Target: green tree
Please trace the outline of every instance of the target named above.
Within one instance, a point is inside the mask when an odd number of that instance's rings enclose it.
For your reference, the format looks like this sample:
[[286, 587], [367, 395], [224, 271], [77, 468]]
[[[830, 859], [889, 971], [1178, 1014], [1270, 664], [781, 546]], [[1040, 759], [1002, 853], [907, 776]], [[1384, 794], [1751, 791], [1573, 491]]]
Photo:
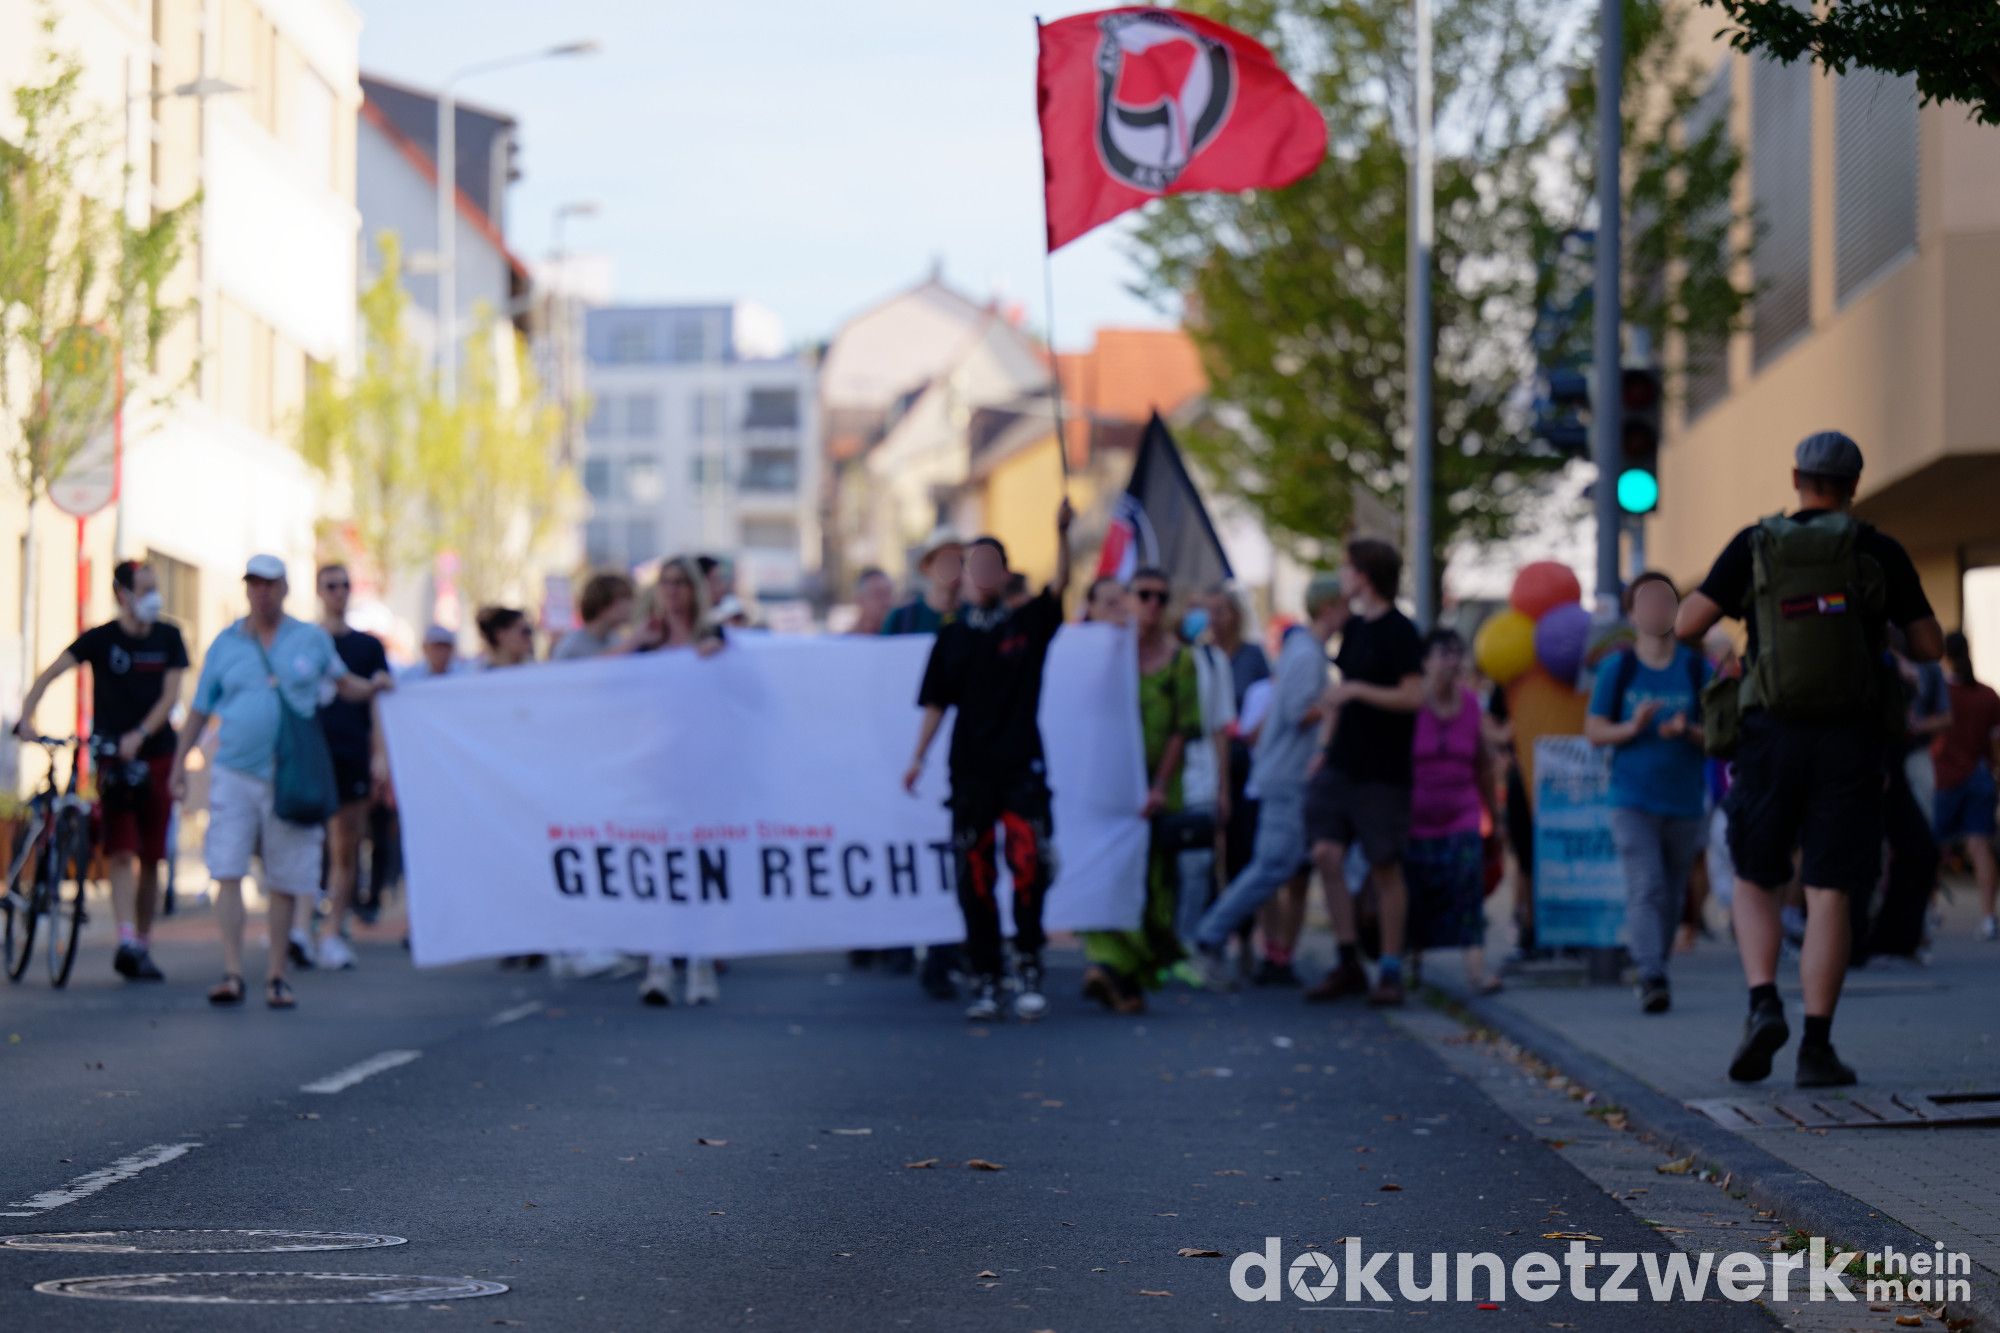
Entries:
[[1837, 74], [1855, 65], [1897, 75], [1913, 74], [1923, 102], [1965, 104], [1981, 122], [2000, 125], [2000, 6], [1984, 0], [1829, 0], [1822, 8], [1797, 6], [1789, 0], [1700, 0], [1706, 6], [1723, 10], [1735, 27], [1727, 32], [1737, 50], [1765, 53], [1788, 63], [1804, 55]]
[[[1338, 538], [1350, 525], [1359, 496], [1402, 510], [1409, 431], [1405, 416], [1405, 302], [1412, 34], [1406, 0], [1204, 0], [1196, 8], [1262, 38], [1327, 116], [1330, 160], [1309, 178], [1283, 191], [1173, 197], [1151, 206], [1137, 231], [1137, 254], [1153, 296], [1182, 299], [1212, 382], [1213, 420], [1188, 432], [1190, 449], [1220, 487], [1246, 500], [1280, 539], [1303, 549]], [[1525, 386], [1534, 375], [1536, 309], [1551, 287], [1545, 264], [1564, 229], [1587, 221], [1590, 99], [1584, 76], [1594, 42], [1576, 8], [1527, 0], [1440, 0], [1434, 28], [1437, 111], [1434, 382], [1437, 447], [1435, 532], [1441, 553], [1457, 539], [1498, 536], [1560, 458], [1528, 438]], [[1727, 286], [1728, 229], [1688, 223], [1727, 203], [1731, 162], [1687, 158], [1674, 119], [1693, 99], [1691, 72], [1674, 73], [1687, 87], [1649, 81], [1667, 67], [1635, 41], [1626, 59], [1642, 63], [1629, 112], [1632, 251], [1675, 279], [1651, 306], [1635, 299], [1634, 318], [1682, 329], [1735, 318], [1740, 305], [1714, 299], [1714, 282]], [[1651, 41], [1667, 30], [1657, 3], [1635, 0], [1634, 35]]]
[[40, 23], [43, 43], [34, 81], [11, 90], [15, 137], [0, 143], [0, 441], [28, 507], [21, 631], [24, 672], [33, 651], [37, 571], [36, 515], [52, 484], [64, 476], [94, 433], [106, 427], [119, 407], [120, 386], [148, 366], [156, 349], [188, 307], [167, 301], [165, 288], [189, 247], [199, 201], [194, 198], [134, 225], [124, 208], [130, 178], [116, 160], [125, 108], [89, 106], [81, 94], [81, 62], [56, 46], [54, 16], [45, 6]]
[[447, 403], [438, 392], [426, 352], [412, 337], [399, 240], [391, 231], [376, 239], [382, 268], [359, 297], [361, 361], [354, 375], [322, 372], [309, 389], [297, 440], [305, 461], [348, 492], [350, 554], [387, 584], [449, 551], [458, 557], [460, 592], [474, 605], [521, 586], [554, 529], [569, 491], [559, 459], [560, 412], [545, 402], [516, 331], [484, 311], [475, 318], [455, 403]]

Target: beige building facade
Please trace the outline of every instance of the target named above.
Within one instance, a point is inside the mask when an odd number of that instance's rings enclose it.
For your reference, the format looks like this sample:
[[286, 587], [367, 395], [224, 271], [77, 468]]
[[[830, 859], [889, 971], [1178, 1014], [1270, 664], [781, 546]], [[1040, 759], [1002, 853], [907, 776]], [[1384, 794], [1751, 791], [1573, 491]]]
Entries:
[[1668, 347], [1668, 362], [1689, 368], [1670, 398], [1661, 463], [1662, 501], [1647, 533], [1650, 560], [1685, 580], [1698, 580], [1734, 530], [1790, 503], [1790, 456], [1796, 441], [1817, 429], [1842, 429], [1860, 444], [1867, 459], [1857, 510], [1908, 546], [1944, 625], [2000, 620], [2000, 605], [1985, 608], [1980, 589], [1995, 586], [1967, 573], [2000, 563], [2000, 150], [2000, 128], [1978, 126], [1957, 106], [1918, 107], [1912, 82], [1861, 71], [1836, 78], [1803, 64], [1787, 67], [1729, 52], [1720, 54], [1713, 81], [1694, 116], [1725, 116], [1749, 161], [1738, 202], [1757, 220], [1743, 276], [1757, 285], [1749, 327], [1710, 350]]

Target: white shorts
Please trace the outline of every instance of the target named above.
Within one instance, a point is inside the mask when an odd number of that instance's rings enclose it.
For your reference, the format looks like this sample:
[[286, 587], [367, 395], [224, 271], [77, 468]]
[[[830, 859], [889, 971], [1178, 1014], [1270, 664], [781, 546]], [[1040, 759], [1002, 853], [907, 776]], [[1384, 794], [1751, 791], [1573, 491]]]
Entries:
[[248, 875], [253, 854], [262, 863], [258, 882], [263, 891], [315, 898], [320, 890], [324, 825], [299, 825], [276, 816], [272, 783], [218, 765], [211, 769], [208, 825], [204, 849], [208, 872], [214, 879], [236, 879]]

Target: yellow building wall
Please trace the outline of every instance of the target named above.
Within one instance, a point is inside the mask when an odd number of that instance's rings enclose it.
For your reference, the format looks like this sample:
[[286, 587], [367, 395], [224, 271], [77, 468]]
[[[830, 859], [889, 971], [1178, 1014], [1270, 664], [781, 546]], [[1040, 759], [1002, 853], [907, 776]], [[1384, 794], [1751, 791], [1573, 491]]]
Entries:
[[[1064, 476], [1053, 434], [1018, 450], [992, 467], [982, 480], [980, 489], [984, 531], [1000, 539], [1008, 550], [1011, 568], [1026, 575], [1034, 587], [1054, 576], [1057, 550], [1054, 518], [1064, 492]], [[1079, 514], [1093, 512], [1099, 501], [1098, 488], [1090, 476], [1079, 474], [1068, 480], [1068, 495]], [[1073, 557], [1081, 565], [1088, 555], [1074, 550]]]

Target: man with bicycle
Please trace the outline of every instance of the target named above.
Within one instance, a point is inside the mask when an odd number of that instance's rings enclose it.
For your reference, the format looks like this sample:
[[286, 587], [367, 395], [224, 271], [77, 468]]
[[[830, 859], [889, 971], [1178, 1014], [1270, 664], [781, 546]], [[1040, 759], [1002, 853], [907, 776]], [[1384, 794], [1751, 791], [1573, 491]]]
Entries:
[[189, 659], [179, 628], [160, 619], [161, 597], [153, 570], [129, 559], [114, 567], [113, 581], [118, 613], [114, 619], [84, 632], [38, 676], [22, 702], [17, 734], [32, 739], [34, 713], [52, 682], [86, 662], [92, 674], [91, 754], [97, 764], [105, 843], [118, 937], [113, 968], [130, 981], [161, 981], [164, 977], [149, 955], [149, 931], [159, 898], [159, 867], [166, 854], [172, 799], [170, 781], [176, 738], [169, 722]]

